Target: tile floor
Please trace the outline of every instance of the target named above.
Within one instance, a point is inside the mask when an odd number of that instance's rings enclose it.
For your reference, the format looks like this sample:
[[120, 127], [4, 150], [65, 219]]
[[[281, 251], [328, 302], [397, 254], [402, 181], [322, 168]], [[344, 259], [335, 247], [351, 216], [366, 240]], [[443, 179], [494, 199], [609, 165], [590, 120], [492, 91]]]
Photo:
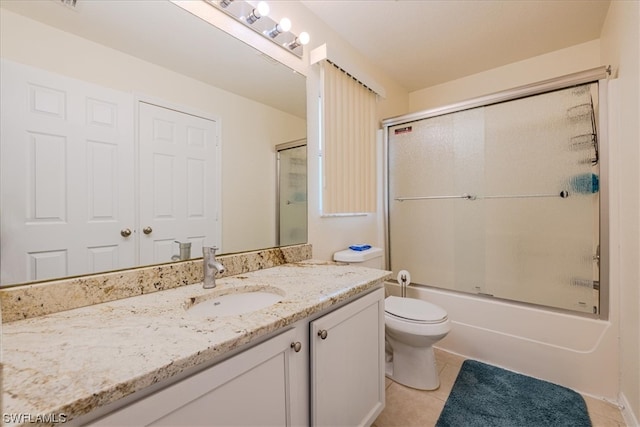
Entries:
[[[452, 388], [458, 373], [465, 358], [451, 353], [435, 349], [441, 384], [437, 390], [431, 391], [422, 391], [409, 388], [386, 379], [386, 407], [376, 420], [372, 427], [427, 427], [434, 426]], [[586, 396], [584, 396], [592, 423], [594, 427], [621, 427], [625, 426], [620, 410], [614, 405], [604, 401]]]

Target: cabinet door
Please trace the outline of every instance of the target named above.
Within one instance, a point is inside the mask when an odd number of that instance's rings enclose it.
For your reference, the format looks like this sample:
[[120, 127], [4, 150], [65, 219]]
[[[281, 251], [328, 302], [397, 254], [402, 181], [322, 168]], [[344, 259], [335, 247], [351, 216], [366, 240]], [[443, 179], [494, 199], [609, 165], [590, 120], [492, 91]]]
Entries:
[[311, 421], [313, 426], [349, 426], [370, 425], [384, 408], [384, 289], [379, 289], [310, 323], [311, 359]]
[[295, 327], [295, 338], [291, 341], [294, 346], [295, 352], [291, 354], [289, 365], [289, 385], [291, 393], [290, 398], [290, 416], [291, 426], [301, 427], [309, 425], [309, 353], [309, 321], [306, 319], [297, 323]]
[[297, 339], [294, 328], [263, 343], [132, 404], [95, 422], [92, 426], [286, 426], [292, 425], [289, 417], [291, 396], [289, 367], [291, 358], [297, 355], [291, 345]]

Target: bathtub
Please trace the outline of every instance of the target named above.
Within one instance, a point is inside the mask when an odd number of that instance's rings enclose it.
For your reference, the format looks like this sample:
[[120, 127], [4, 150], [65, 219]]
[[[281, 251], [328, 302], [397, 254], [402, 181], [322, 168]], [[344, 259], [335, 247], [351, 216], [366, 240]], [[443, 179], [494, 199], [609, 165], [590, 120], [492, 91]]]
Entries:
[[[618, 339], [617, 329], [612, 322], [594, 319], [472, 295], [462, 294], [419, 285], [410, 285], [407, 289], [407, 296], [424, 300], [437, 304], [446, 310], [452, 323], [451, 332], [435, 347], [568, 387], [585, 394], [617, 402], [619, 386]], [[385, 282], [387, 294], [400, 296], [402, 290], [396, 281]]]

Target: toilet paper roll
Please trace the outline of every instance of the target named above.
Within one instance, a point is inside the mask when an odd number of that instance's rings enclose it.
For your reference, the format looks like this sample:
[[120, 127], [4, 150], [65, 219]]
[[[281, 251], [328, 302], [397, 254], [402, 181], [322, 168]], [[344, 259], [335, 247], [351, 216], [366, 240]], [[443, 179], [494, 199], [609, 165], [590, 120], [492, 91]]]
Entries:
[[406, 270], [402, 270], [398, 273], [397, 278], [397, 280], [400, 285], [404, 285], [408, 286], [411, 282], [411, 278], [410, 273]]

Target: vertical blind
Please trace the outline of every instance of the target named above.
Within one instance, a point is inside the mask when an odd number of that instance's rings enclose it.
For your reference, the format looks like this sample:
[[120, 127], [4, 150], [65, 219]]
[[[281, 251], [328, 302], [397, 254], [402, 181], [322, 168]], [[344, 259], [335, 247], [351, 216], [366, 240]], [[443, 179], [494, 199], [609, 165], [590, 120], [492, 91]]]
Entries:
[[323, 169], [322, 214], [342, 214], [375, 212], [376, 205], [376, 94], [354, 78], [330, 62], [323, 61], [323, 147], [322, 151]]

